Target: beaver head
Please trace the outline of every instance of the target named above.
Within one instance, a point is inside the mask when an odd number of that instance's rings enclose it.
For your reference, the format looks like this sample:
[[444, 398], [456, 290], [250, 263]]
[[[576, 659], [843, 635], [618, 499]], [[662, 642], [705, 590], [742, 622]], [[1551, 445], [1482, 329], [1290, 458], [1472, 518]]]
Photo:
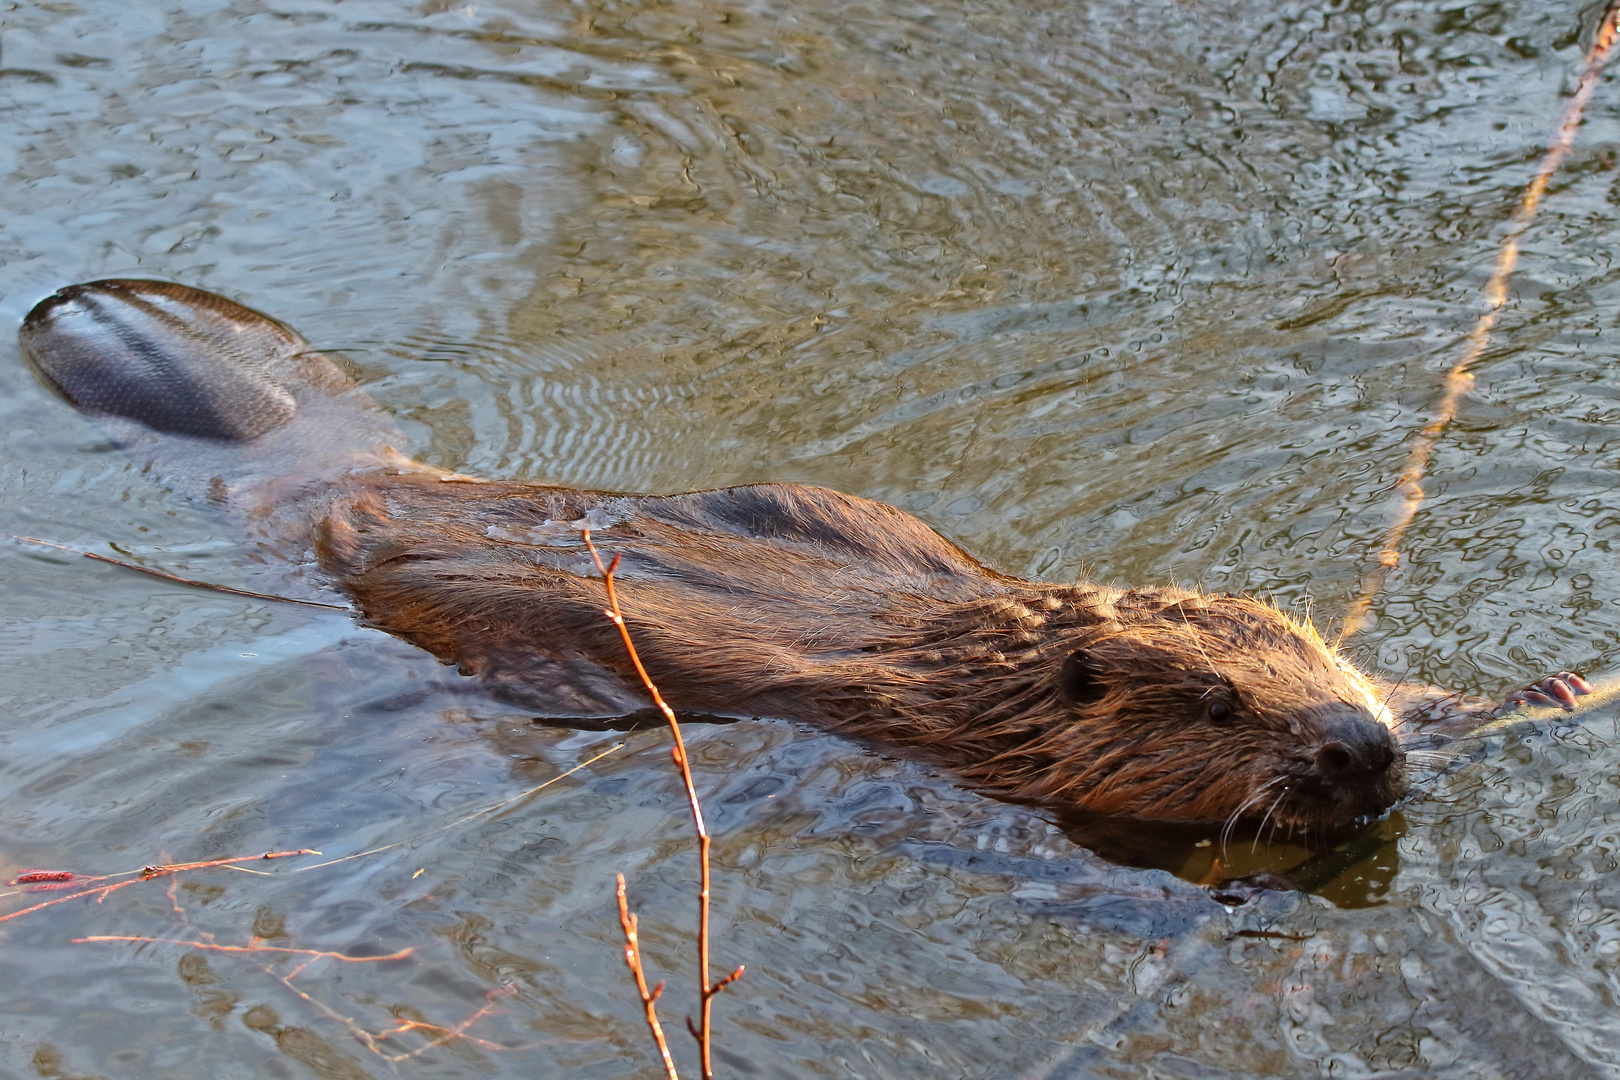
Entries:
[[963, 606], [949, 632], [912, 640], [915, 659], [955, 675], [958, 692], [896, 710], [928, 733], [917, 742], [950, 747], [954, 758], [971, 742], [979, 762], [960, 771], [1001, 794], [1090, 811], [1175, 821], [1225, 821], [1249, 818], [1308, 833], [1386, 811], [1406, 790], [1403, 759], [1375, 685], [1327, 645], [1313, 627], [1251, 597], [1201, 594], [1178, 589], [1117, 590], [1083, 585]]

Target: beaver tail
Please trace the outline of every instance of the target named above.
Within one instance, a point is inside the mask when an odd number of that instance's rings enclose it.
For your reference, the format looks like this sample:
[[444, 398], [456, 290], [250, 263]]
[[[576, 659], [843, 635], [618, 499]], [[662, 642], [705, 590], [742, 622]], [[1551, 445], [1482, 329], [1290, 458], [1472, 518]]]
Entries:
[[264, 315], [215, 295], [173, 283], [138, 280], [108, 280], [68, 286], [35, 306], [24, 322], [19, 336], [23, 354], [48, 383], [83, 412], [95, 417], [118, 417], [135, 421], [153, 431], [227, 442], [246, 442], [290, 421], [298, 410], [291, 384], [314, 384], [329, 392], [349, 382], [324, 356], [312, 364], [307, 343], [295, 332]]
[[400, 441], [392, 422], [348, 375], [291, 329], [258, 312], [214, 294], [173, 283], [141, 280], [106, 280], [66, 287], [36, 305], [25, 319], [19, 335], [22, 354], [53, 388], [100, 426], [109, 438], [184, 494], [219, 499], [222, 483], [233, 495], [296, 476], [309, 480], [376, 466]]

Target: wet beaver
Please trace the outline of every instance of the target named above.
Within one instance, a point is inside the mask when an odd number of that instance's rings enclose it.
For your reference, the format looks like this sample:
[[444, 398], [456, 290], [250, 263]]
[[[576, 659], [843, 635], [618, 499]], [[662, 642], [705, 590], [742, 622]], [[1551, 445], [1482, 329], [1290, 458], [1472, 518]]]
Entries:
[[[243, 530], [294, 564], [311, 558], [374, 626], [413, 642], [510, 701], [550, 716], [593, 720], [633, 714], [647, 705], [614, 628], [603, 616], [604, 592], [580, 535], [589, 527], [605, 550], [622, 553], [621, 594], [639, 650], [676, 709], [800, 720], [882, 745], [926, 752], [977, 786], [1007, 797], [1151, 819], [1218, 822], [1250, 815], [1309, 832], [1384, 812], [1406, 789], [1402, 750], [1392, 731], [1404, 721], [1459, 722], [1490, 707], [1430, 689], [1402, 690], [1359, 671], [1309, 626], [1249, 596], [1024, 581], [989, 569], [912, 517], [880, 503], [804, 485], [764, 484], [663, 497], [478, 480], [429, 467], [394, 452], [399, 436], [386, 416], [339, 368], [284, 325], [223, 298], [176, 284], [122, 279], [72, 286], [39, 303], [21, 328], [22, 352], [51, 385], [170, 485], [225, 509]], [[1567, 672], [1525, 692], [1531, 700], [1570, 702], [1588, 687]]]

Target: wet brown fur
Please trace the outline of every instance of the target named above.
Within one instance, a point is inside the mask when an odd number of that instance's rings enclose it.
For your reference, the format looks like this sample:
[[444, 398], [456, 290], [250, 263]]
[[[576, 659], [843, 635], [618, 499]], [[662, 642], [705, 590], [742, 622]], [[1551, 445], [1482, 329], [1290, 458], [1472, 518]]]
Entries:
[[[1313, 778], [1313, 755], [1325, 736], [1311, 727], [1323, 707], [1344, 706], [1370, 718], [1378, 713], [1380, 689], [1337, 656], [1310, 627], [1253, 598], [1174, 590], [1032, 583], [990, 570], [910, 516], [880, 503], [799, 485], [765, 485], [671, 496], [632, 496], [505, 483], [467, 482], [414, 473], [355, 475], [322, 495], [311, 542], [319, 559], [375, 625], [421, 646], [510, 699], [551, 713], [587, 718], [617, 717], [645, 706], [615, 630], [603, 616], [604, 591], [581, 540], [587, 525], [604, 552], [621, 553], [620, 594], [643, 658], [676, 709], [801, 720], [878, 743], [922, 750], [976, 784], [1011, 798], [1159, 819], [1219, 821], [1240, 813], [1306, 829], [1379, 812], [1399, 797], [1405, 781], [1398, 765], [1374, 782], [1342, 789]], [[1209, 705], [1218, 699], [1232, 710], [1223, 723], [1209, 719]]]
[[[622, 717], [647, 705], [615, 629], [603, 615], [604, 588], [581, 541], [588, 526], [605, 552], [623, 554], [619, 578], [624, 609], [644, 660], [677, 710], [801, 720], [881, 745], [929, 754], [975, 784], [1006, 796], [1094, 811], [1182, 821], [1267, 820], [1300, 830], [1347, 822], [1390, 807], [1406, 785], [1402, 763], [1388, 732], [1392, 688], [1360, 674], [1307, 625], [1256, 599], [1175, 589], [1033, 583], [993, 571], [898, 509], [819, 488], [770, 484], [667, 496], [642, 496], [472, 480], [400, 458], [388, 419], [362, 391], [288, 328], [220, 297], [165, 282], [111, 281], [67, 287], [34, 308], [20, 333], [24, 353], [51, 385], [92, 413], [117, 444], [174, 485], [237, 516], [245, 531], [294, 559], [309, 551], [371, 623], [421, 646], [506, 698], [545, 715], [591, 721]], [[1423, 688], [1394, 703], [1395, 712], [1441, 718], [1464, 704]]]

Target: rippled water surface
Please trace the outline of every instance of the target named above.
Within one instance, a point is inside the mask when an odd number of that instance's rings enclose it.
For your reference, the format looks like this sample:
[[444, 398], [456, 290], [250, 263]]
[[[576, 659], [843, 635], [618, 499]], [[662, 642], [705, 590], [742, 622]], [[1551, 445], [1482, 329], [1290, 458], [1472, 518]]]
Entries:
[[[350, 360], [429, 462], [481, 475], [658, 492], [776, 479], [818, 483], [897, 504], [1008, 572], [1254, 590], [1334, 624], [1393, 510], [1389, 487], [1476, 312], [1502, 227], [1550, 132], [1599, 13], [1596, 4], [955, 0], [447, 3], [82, 1], [0, 7], [0, 324], [67, 282], [117, 275], [180, 279], [269, 311]], [[663, 734], [554, 731], [451, 689], [431, 659], [341, 616], [190, 590], [8, 541], [0, 550], [0, 867], [123, 873], [154, 863], [313, 847], [341, 864], [311, 857], [150, 882], [0, 924], [0, 1073], [26, 1077], [657, 1076], [621, 953], [612, 875], [625, 872], [672, 1031], [693, 1005], [694, 852]], [[1286, 870], [1308, 891], [1212, 897], [1210, 846], [1107, 824], [1064, 822], [977, 796], [932, 769], [778, 722], [694, 726], [689, 734], [715, 835], [716, 968], [749, 970], [718, 1004], [720, 1073], [788, 1077], [1576, 1077], [1620, 1074], [1620, 730], [1605, 715], [1498, 743], [1422, 801], [1328, 853], [1234, 841], [1226, 868]], [[1538, 219], [1478, 383], [1436, 451], [1423, 506], [1358, 654], [1387, 673], [1495, 696], [1559, 667], [1611, 673], [1620, 657], [1616, 469], [1620, 86], [1604, 83]], [[219, 583], [249, 582], [254, 558], [216, 519], [141, 475], [24, 370], [8, 331], [0, 334], [0, 530], [96, 547]], [[623, 741], [623, 748], [498, 813], [465, 819]]]

